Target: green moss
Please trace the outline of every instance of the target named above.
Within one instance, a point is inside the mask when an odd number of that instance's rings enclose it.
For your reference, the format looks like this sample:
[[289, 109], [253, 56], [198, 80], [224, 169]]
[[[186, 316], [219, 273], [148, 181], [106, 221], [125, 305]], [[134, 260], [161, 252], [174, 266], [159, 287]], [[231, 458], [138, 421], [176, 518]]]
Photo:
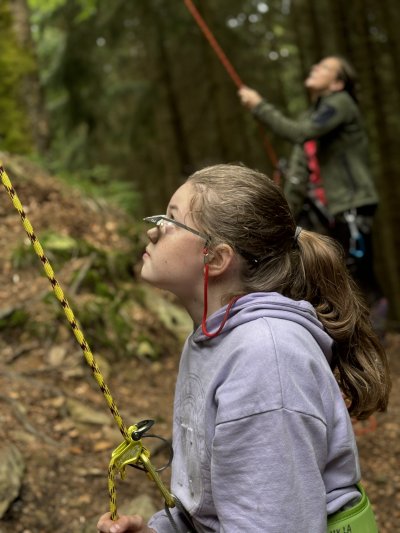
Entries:
[[[54, 267], [58, 268], [73, 257], [79, 257], [87, 255], [92, 251], [93, 247], [83, 240], [80, 241], [66, 235], [62, 235], [52, 231], [48, 231], [38, 235], [38, 239], [42, 246], [45, 254]], [[12, 262], [15, 269], [29, 268], [33, 266], [37, 263], [38, 259], [30, 242], [25, 240], [16, 245], [12, 253]]]

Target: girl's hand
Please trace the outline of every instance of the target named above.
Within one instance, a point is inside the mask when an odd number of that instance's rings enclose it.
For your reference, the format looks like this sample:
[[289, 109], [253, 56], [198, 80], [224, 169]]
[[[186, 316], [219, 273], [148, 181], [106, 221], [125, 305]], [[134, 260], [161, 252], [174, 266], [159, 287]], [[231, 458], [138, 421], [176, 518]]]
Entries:
[[110, 513], [106, 513], [100, 517], [99, 521], [97, 525], [98, 532], [105, 533], [155, 533], [155, 531], [146, 525], [143, 518], [139, 515], [126, 515], [121, 516], [115, 521], [111, 520]]

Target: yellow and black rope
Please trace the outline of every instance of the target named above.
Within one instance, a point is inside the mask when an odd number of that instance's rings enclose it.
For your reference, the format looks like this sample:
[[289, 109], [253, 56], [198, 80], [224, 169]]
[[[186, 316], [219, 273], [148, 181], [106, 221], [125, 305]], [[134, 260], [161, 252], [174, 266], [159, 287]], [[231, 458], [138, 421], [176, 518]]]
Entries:
[[55, 277], [53, 269], [48, 260], [18, 197], [9, 177], [0, 163], [0, 175], [2, 183], [13, 203], [21, 218], [23, 226], [32, 244], [35, 251], [41, 262], [46, 275], [50, 282], [54, 293], [61, 305], [68, 321], [81, 348], [87, 363], [91, 368], [93, 375], [103, 394], [110, 410], [124, 439], [112, 455], [108, 471], [108, 486], [110, 501], [110, 509], [112, 520], [117, 517], [115, 477], [118, 472], [124, 478], [126, 465], [140, 463], [157, 485], [168, 507], [172, 507], [176, 504], [174, 498], [166, 488], [149, 459], [150, 455], [148, 451], [142, 444], [140, 438], [133, 439], [132, 435], [138, 428], [134, 425], [127, 429], [124, 424], [115, 402], [98, 366], [81, 329], [59, 283]]

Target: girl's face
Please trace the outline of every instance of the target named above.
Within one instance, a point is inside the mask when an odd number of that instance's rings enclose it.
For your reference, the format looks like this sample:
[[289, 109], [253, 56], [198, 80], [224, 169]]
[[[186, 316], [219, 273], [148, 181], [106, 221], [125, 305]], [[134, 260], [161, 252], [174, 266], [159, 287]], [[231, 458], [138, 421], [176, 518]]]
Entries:
[[[151, 228], [147, 233], [149, 241], [144, 254], [141, 275], [144, 280], [159, 288], [167, 290], [171, 292], [181, 299], [183, 303], [202, 295], [205, 239], [192, 233], [184, 228], [175, 225], [171, 223], [162, 223], [162, 225]], [[194, 229], [198, 229], [190, 216], [190, 202], [194, 192], [193, 186], [188, 182], [178, 188], [171, 199], [167, 209], [166, 216], [189, 226]]]
[[337, 79], [341, 68], [341, 64], [339, 59], [334, 57], [327, 57], [312, 67], [310, 72], [305, 82], [306, 88], [315, 93], [322, 95], [337, 91], [343, 89], [343, 81]]

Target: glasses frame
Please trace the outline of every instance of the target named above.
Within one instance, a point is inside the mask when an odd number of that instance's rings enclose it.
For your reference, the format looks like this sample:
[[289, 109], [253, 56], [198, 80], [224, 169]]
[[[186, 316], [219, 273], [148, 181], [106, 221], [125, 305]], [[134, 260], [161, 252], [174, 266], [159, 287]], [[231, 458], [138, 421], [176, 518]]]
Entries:
[[174, 219], [169, 218], [165, 215], [153, 215], [155, 216], [143, 217], [143, 221], [147, 222], [152, 223], [159, 227], [163, 221], [169, 222], [194, 234], [200, 237], [205, 240], [207, 245], [210, 242], [211, 238], [210, 236], [197, 230], [190, 227]]

